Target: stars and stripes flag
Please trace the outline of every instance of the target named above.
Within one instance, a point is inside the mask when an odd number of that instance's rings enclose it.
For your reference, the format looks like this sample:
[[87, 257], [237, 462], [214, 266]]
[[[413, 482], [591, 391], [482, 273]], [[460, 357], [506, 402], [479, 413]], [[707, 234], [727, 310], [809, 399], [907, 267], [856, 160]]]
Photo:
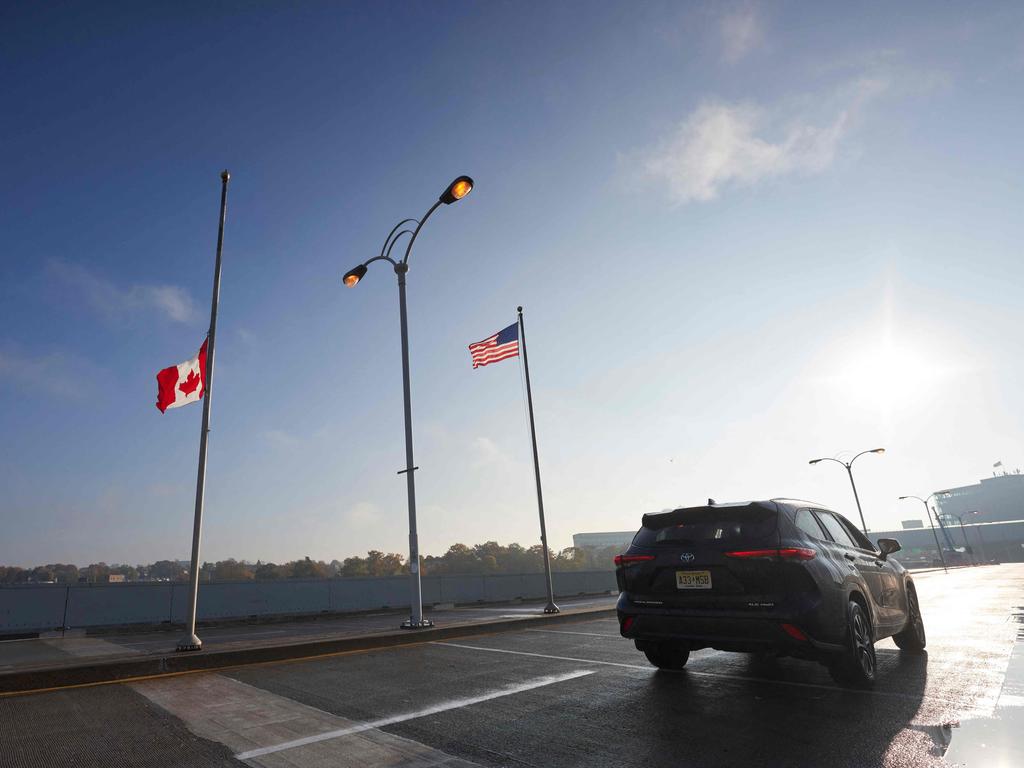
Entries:
[[468, 345], [471, 354], [473, 369], [497, 362], [519, 355], [519, 332], [518, 323], [514, 323], [480, 342]]

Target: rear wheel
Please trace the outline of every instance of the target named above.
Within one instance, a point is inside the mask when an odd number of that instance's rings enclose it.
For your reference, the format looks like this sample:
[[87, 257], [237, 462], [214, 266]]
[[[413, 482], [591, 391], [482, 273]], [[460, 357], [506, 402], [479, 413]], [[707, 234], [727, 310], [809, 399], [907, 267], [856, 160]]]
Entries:
[[834, 680], [842, 685], [854, 687], [871, 687], [875, 681], [876, 665], [876, 657], [870, 620], [864, 608], [858, 603], [851, 600], [847, 608], [847, 627], [846, 650], [830, 663], [829, 670]]
[[893, 636], [894, 643], [902, 650], [911, 654], [919, 654], [924, 651], [926, 644], [926, 635], [916, 591], [912, 585], [908, 584], [907, 589], [908, 619], [904, 630]]
[[683, 668], [688, 660], [689, 652], [689, 648], [684, 646], [670, 645], [661, 645], [656, 647], [644, 650], [646, 656], [650, 663], [660, 669], [669, 670], [679, 670]]

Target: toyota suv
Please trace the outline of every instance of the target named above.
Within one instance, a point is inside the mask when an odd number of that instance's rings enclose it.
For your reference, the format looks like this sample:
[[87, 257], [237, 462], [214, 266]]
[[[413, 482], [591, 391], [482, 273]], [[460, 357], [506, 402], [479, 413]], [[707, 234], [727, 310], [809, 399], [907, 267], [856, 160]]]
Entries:
[[861, 687], [874, 684], [876, 665], [874, 642], [890, 636], [905, 653], [921, 653], [927, 640], [914, 585], [909, 573], [890, 556], [901, 548], [896, 539], [879, 539], [877, 548], [844, 517], [815, 503], [784, 499], [708, 505], [646, 515], [628, 550], [614, 559], [620, 596], [616, 607], [622, 636], [632, 639], [652, 664], [662, 669], [682, 669], [691, 651], [703, 648], [793, 656], [825, 663], [837, 682]]

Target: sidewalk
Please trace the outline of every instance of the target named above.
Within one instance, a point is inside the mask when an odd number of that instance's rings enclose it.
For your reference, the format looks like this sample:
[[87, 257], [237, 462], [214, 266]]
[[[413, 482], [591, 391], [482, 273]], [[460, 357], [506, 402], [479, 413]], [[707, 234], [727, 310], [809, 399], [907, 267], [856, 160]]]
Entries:
[[399, 627], [408, 613], [399, 611], [271, 623], [200, 627], [203, 651], [179, 653], [174, 649], [184, 630], [153, 631], [149, 629], [132, 633], [0, 641], [0, 694], [112, 681], [141, 677], [354, 651], [515, 629], [525, 622], [537, 621], [553, 623], [597, 615], [610, 615], [618, 596], [602, 595], [558, 600], [562, 613], [551, 616], [543, 614], [544, 601], [454, 608], [424, 614], [436, 623], [433, 629], [404, 630]]

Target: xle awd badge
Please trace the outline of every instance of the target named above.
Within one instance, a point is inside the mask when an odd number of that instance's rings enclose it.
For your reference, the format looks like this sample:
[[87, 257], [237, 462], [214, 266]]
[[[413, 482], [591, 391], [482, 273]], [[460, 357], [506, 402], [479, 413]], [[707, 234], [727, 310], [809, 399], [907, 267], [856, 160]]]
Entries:
[[695, 558], [694, 554], [690, 553], [684, 553], [680, 555], [680, 560], [684, 562], [692, 562]]

